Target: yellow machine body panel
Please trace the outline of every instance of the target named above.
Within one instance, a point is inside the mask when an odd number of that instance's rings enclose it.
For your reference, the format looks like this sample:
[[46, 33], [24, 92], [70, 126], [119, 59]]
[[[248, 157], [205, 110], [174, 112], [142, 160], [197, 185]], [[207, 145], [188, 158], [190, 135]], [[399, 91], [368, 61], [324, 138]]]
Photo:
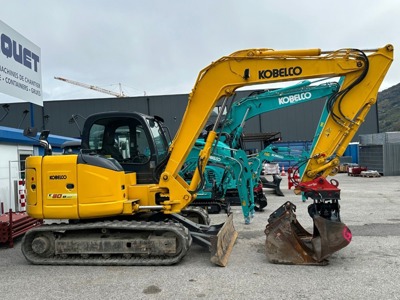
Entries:
[[37, 218], [58, 219], [69, 219], [96, 218], [122, 214], [124, 203], [127, 199], [127, 192], [126, 177], [123, 171], [118, 172], [97, 166], [85, 164], [77, 164], [77, 155], [64, 155], [60, 156], [28, 157], [27, 161], [27, 182], [28, 196], [27, 211], [29, 215]]
[[43, 206], [42, 189], [43, 185], [42, 184], [41, 176], [42, 172], [41, 166], [42, 158], [44, 157], [38, 156], [31, 156], [26, 159], [26, 179], [27, 199], [26, 208], [27, 212], [31, 217], [39, 219], [44, 219], [42, 204]]
[[131, 199], [138, 199], [137, 203], [141, 206], [152, 206], [156, 205], [156, 198], [155, 194], [156, 192], [160, 192], [160, 190], [158, 189], [156, 184], [138, 184], [136, 185], [130, 185], [128, 188], [128, 198]]
[[[69, 157], [65, 156], [60, 158], [56, 156], [44, 156], [42, 162], [42, 174], [41, 178], [43, 185], [42, 195], [43, 201], [43, 214], [45, 218], [64, 218], [61, 216], [68, 216], [68, 218], [73, 218], [78, 216], [77, 198], [77, 190], [76, 157]], [[73, 188], [68, 188], [68, 183], [74, 184]]]
[[79, 196], [78, 203], [79, 207], [78, 209], [80, 218], [86, 218], [103, 217], [122, 214], [124, 202], [127, 200], [127, 187], [125, 177], [125, 173], [122, 171], [118, 172], [111, 170], [90, 165], [78, 164], [77, 168], [78, 170], [78, 192]]
[[77, 180], [76, 173], [76, 155], [70, 156], [56, 156], [28, 157], [26, 162], [27, 170], [26, 184], [28, 192], [28, 196], [27, 211], [30, 216], [34, 216], [40, 218], [77, 218], [78, 214], [77, 191], [77, 184], [72, 188], [68, 189], [66, 182], [74, 184]]

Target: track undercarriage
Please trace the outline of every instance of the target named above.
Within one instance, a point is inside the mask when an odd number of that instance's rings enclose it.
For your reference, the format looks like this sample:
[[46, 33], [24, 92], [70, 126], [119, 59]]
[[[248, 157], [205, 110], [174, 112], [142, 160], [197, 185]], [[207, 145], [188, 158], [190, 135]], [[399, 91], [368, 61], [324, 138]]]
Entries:
[[89, 223], [45, 225], [28, 232], [23, 239], [22, 250], [27, 260], [34, 264], [67, 265], [169, 265], [179, 262], [189, 249], [191, 242], [190, 234], [184, 226], [171, 222], [165, 222], [109, 221]]
[[210, 220], [204, 210], [197, 208], [190, 208], [183, 211], [181, 215], [173, 214], [169, 216], [160, 213], [138, 216], [135, 220], [85, 221], [81, 222], [73, 220], [68, 223], [43, 225], [27, 232], [22, 241], [22, 251], [27, 260], [34, 264], [59, 265], [118, 265], [122, 266], [145, 265], [159, 266], [164, 265], [171, 265], [179, 262], [185, 256], [193, 241], [209, 249], [211, 253], [211, 260], [214, 264], [225, 266], [234, 243], [237, 237], [237, 233], [234, 228], [231, 214], [225, 223], [218, 225], [209, 225]]

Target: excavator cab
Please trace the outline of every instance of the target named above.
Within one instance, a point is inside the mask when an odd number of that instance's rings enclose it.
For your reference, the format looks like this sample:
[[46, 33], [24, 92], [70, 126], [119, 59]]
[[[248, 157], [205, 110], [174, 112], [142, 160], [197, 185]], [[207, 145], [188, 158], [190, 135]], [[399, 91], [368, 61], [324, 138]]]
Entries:
[[82, 135], [82, 151], [88, 153], [95, 153], [116, 159], [127, 173], [134, 172], [137, 174], [137, 183], [154, 183], [158, 181], [154, 174], [157, 166], [167, 157], [168, 149], [168, 143], [163, 130], [160, 118], [143, 115], [139, 113], [109, 112], [91, 115], [85, 123]]

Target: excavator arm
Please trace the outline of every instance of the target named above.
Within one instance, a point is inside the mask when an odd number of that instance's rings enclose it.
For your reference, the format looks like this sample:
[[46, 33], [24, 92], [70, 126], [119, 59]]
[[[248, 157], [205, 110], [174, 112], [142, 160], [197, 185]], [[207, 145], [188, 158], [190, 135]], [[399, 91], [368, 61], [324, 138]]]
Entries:
[[266, 253], [269, 260], [274, 263], [297, 264], [312, 264], [323, 265], [328, 263], [327, 257], [351, 243], [352, 235], [350, 229], [341, 221], [339, 199], [340, 201], [340, 192], [338, 181], [333, 179], [328, 182], [327, 176], [336, 174], [340, 158], [365, 118], [371, 107], [377, 100], [378, 89], [393, 59], [393, 49], [389, 44], [386, 48], [386, 55], [378, 56], [385, 53], [382, 49], [371, 55], [362, 59], [365, 68], [358, 78], [351, 80], [345, 77], [341, 79], [341, 90], [327, 99], [326, 110], [322, 114], [316, 133], [316, 139], [313, 144], [306, 165], [300, 167], [301, 178], [295, 189], [296, 192], [302, 192], [306, 199], [311, 198], [314, 202], [308, 206], [308, 212], [314, 223], [312, 234], [305, 230], [296, 219], [295, 211], [296, 207], [293, 203], [287, 202], [270, 215], [265, 231], [266, 238]]
[[[321, 140], [315, 148], [315, 153], [326, 153], [326, 158], [331, 153], [341, 154], [364, 119], [371, 105], [376, 102], [376, 96], [380, 85], [393, 59], [393, 45], [387, 45], [382, 48], [370, 50], [344, 49], [336, 51], [328, 51], [324, 52], [319, 49], [276, 51], [269, 49], [252, 49], [239, 51], [227, 56], [223, 57], [202, 70], [189, 97], [189, 102], [180, 127], [170, 147], [170, 154], [168, 162], [160, 178], [159, 186], [164, 192], [166, 199], [163, 203], [165, 213], [178, 212], [191, 203], [195, 198], [194, 194], [199, 184], [201, 174], [207, 164], [216, 135], [217, 124], [209, 134], [205, 146], [200, 153], [199, 158], [201, 167], [196, 170], [189, 186], [179, 174], [180, 170], [201, 131], [218, 101], [222, 98], [231, 96], [240, 87], [265, 83], [282, 82], [316, 78], [344, 77], [343, 83], [339, 91], [332, 96], [330, 102], [330, 116], [327, 120], [321, 135]], [[311, 173], [321, 168], [325, 171], [336, 162], [316, 161], [310, 160], [308, 169]]]
[[[333, 169], [338, 167], [339, 159], [343, 154], [364, 120], [370, 109], [377, 101], [378, 90], [386, 72], [390, 65], [392, 56], [380, 57], [377, 52], [372, 58], [365, 59], [366, 69], [355, 82], [350, 81], [346, 77], [340, 92], [331, 96], [328, 100], [327, 107], [329, 114], [325, 122], [318, 125], [321, 129], [317, 141], [310, 155], [311, 159], [309, 160], [302, 177], [302, 181], [310, 181], [318, 176], [327, 177], [329, 174], [334, 173]], [[391, 51], [386, 54], [391, 54]]]

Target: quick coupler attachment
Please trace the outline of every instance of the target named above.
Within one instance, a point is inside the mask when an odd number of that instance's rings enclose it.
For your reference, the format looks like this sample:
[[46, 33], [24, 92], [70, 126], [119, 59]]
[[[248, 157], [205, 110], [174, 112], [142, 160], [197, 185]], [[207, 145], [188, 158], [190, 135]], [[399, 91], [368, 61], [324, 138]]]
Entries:
[[304, 229], [298, 222], [295, 214], [296, 206], [292, 203], [288, 201], [271, 214], [265, 230], [266, 238], [266, 256], [271, 263], [286, 264], [321, 265], [329, 264], [327, 258], [333, 253], [343, 248], [349, 244], [351, 240], [351, 233], [348, 227], [340, 221], [336, 221], [329, 220], [318, 215], [313, 215], [314, 229], [313, 235]]

